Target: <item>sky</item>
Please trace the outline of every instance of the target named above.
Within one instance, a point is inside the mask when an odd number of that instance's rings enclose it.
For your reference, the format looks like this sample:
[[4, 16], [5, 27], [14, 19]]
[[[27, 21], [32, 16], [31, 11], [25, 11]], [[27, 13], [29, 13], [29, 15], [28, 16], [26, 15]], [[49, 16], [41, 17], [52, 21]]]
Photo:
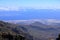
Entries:
[[27, 8], [28, 8], [41, 9], [60, 9], [60, 0], [0, 0], [0, 9], [9, 10], [10, 9], [11, 10], [15, 10]]
[[[60, 6], [60, 0], [0, 0], [0, 20], [3, 19], [1, 20], [8, 19], [6, 20], [10, 19], [8, 20], [13, 19], [37, 19], [42, 18], [45, 19], [43, 18], [47, 19], [45, 18], [52, 19], [50, 18], [55, 19], [60, 19]], [[54, 9], [54, 10], [46, 10], [47, 9]], [[38, 10], [40, 9], [46, 9], [44, 10]], [[55, 9], [58, 9], [59, 9], [59, 10], [55, 10]], [[27, 8], [29, 10], [26, 10]], [[24, 8], [25, 10], [23, 10]], [[31, 9], [32, 9], [32, 10], [31, 11]], [[37, 10], [36, 11], [36, 9], [37, 9]], [[2, 10], [2, 11], [1, 12], [1, 10]], [[4, 12], [3, 13], [3, 11], [4, 11]]]

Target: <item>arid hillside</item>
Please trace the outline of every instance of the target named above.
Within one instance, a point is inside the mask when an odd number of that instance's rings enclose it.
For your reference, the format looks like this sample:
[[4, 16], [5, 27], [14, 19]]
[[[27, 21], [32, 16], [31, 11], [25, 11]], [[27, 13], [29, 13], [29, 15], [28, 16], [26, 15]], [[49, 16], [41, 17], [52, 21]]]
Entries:
[[34, 40], [32, 38], [34, 37], [30, 36], [28, 32], [24, 32], [23, 29], [19, 28], [18, 30], [18, 27], [19, 25], [6, 22], [0, 21], [0, 40]]

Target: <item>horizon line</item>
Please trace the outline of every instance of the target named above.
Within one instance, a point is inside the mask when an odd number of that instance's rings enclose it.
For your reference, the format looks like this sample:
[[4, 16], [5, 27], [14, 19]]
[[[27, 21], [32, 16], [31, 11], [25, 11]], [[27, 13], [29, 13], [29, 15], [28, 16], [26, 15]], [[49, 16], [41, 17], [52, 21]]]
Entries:
[[60, 10], [60, 8], [24, 8], [18, 7], [14, 8], [10, 7], [12, 8], [6, 7], [0, 7], [0, 11], [18, 11], [22, 10], [33, 9], [37, 10], [42, 9], [47, 9], [56, 10]]

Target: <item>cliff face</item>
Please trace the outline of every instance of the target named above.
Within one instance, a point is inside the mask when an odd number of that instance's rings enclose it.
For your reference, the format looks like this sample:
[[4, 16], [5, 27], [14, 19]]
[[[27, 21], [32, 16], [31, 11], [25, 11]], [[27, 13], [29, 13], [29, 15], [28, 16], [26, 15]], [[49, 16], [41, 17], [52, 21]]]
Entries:
[[24, 32], [22, 28], [18, 28], [19, 25], [6, 22], [0, 21], [0, 40], [34, 40], [31, 38], [34, 38], [30, 35], [29, 34], [28, 32]]

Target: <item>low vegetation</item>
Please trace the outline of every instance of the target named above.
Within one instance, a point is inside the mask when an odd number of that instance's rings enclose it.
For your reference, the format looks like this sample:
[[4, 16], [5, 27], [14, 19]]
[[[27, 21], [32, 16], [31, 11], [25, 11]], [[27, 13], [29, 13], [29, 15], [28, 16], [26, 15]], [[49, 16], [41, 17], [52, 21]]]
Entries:
[[17, 26], [19, 26], [19, 25], [6, 22], [0, 21], [0, 40], [34, 40], [32, 39], [33, 37], [29, 35], [29, 34], [22, 31], [20, 27], [18, 30]]

